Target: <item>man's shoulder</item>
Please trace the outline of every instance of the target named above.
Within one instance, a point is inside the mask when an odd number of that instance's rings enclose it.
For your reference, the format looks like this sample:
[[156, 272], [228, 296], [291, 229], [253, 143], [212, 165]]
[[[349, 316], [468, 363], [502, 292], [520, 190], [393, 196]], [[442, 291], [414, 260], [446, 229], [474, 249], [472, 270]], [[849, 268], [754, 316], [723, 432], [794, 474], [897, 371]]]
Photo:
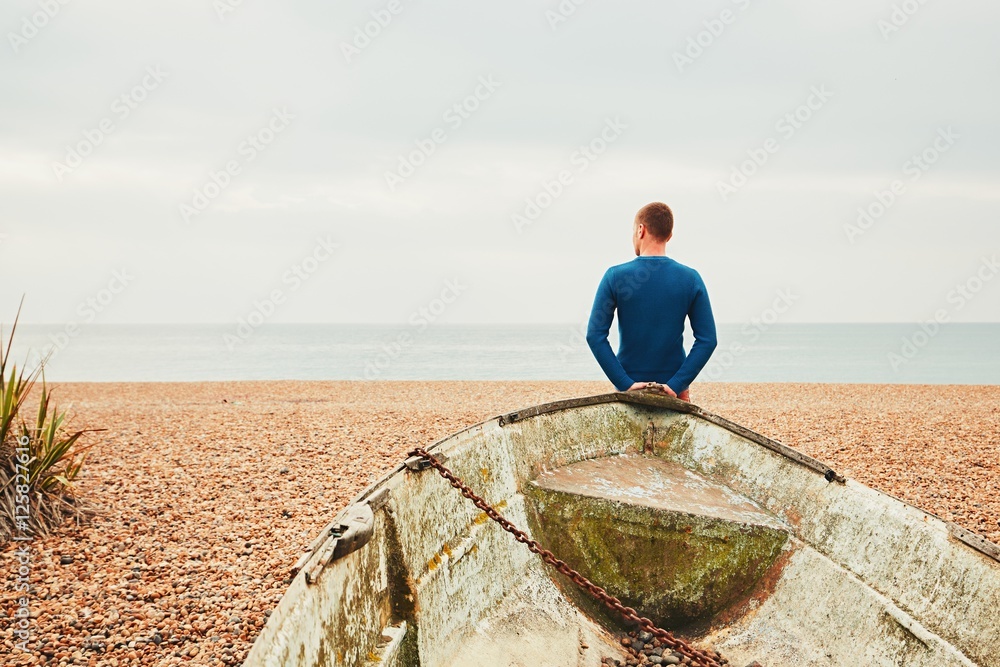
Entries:
[[672, 260], [672, 268], [679, 273], [683, 274], [697, 281], [701, 281], [701, 277], [698, 271], [692, 267], [673, 260]]
[[604, 277], [605, 280], [613, 279], [616, 275], [629, 270], [632, 261], [612, 265], [605, 270]]
[[609, 267], [606, 271], [607, 274], [611, 274], [625, 270], [628, 270], [630, 266], [635, 262], [633, 260], [613, 265]]
[[686, 265], [666, 256], [658, 257], [637, 257], [629, 261], [614, 265], [607, 269], [607, 273], [615, 273], [637, 271], [658, 270], [665, 269], [676, 273], [700, 278], [698, 271], [692, 267]]
[[614, 281], [639, 276], [642, 281], [649, 278], [650, 273], [666, 272], [672, 281], [680, 281], [695, 287], [703, 284], [702, 277], [696, 269], [665, 256], [653, 258], [642, 258], [638, 257], [623, 263], [613, 265], [606, 270], [603, 280]]

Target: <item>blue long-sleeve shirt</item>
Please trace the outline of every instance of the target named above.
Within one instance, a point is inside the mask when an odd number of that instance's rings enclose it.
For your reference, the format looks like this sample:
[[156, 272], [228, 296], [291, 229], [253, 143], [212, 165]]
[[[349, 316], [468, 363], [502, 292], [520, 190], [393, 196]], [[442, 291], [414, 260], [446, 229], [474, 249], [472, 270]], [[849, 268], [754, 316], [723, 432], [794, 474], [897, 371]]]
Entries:
[[[717, 344], [715, 323], [706, 288], [698, 272], [665, 256], [638, 256], [632, 261], [608, 268], [598, 288], [588, 325], [587, 341], [601, 368], [619, 391], [625, 391], [635, 382], [655, 381], [667, 385], [677, 393], [687, 389], [708, 361]], [[617, 310], [620, 343], [617, 356], [612, 350], [607, 336]], [[685, 354], [683, 343], [685, 318], [690, 320], [695, 339], [689, 354]]]

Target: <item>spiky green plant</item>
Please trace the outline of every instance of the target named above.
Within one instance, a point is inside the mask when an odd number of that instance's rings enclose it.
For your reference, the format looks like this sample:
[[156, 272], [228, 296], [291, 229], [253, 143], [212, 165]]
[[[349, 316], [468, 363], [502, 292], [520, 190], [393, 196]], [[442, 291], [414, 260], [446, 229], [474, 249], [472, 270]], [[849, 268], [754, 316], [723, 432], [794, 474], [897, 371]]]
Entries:
[[[9, 356], [20, 313], [20, 306], [5, 347], [0, 330], [0, 546], [16, 536], [44, 535], [67, 519], [82, 520], [93, 512], [93, 507], [74, 493], [73, 482], [81, 471], [89, 445], [83, 446], [80, 441], [84, 434], [101, 429], [87, 429], [70, 432], [65, 428], [66, 412], [60, 412], [52, 401], [52, 394], [44, 380], [44, 358], [30, 372], [11, 363], [8, 374]], [[30, 421], [26, 414], [28, 397], [40, 379], [40, 393], [38, 407]]]

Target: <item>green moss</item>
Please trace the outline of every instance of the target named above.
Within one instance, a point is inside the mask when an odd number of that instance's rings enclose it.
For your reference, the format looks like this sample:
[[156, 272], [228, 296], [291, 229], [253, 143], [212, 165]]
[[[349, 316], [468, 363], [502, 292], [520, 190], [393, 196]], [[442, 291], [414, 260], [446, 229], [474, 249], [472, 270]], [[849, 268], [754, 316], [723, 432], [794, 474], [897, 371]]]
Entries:
[[693, 457], [693, 437], [690, 431], [691, 427], [690, 421], [683, 417], [671, 422], [662, 437], [657, 433], [655, 449], [665, 449], [687, 458]]
[[[562, 440], [557, 449], [571, 451], [580, 443], [600, 442], [607, 446], [623, 442], [641, 447], [643, 435], [643, 425], [639, 423], [625, 411], [619, 410], [608, 411], [605, 406], [600, 406], [604, 409], [587, 409], [565, 413], [556, 413], [544, 416], [533, 424], [538, 430], [532, 435], [552, 444], [553, 439]], [[562, 423], [555, 425], [547, 420], [556, 420]]]
[[[543, 489], [531, 483], [525, 487], [530, 527], [543, 545], [599, 586], [659, 624], [673, 628], [703, 624], [722, 611], [745, 598], [752, 587], [774, 562], [788, 536], [784, 531], [764, 526], [748, 525], [705, 516], [698, 516]], [[582, 607], [606, 623], [613, 619], [574, 585], [560, 576], [562, 588]]]
[[399, 650], [398, 660], [396, 664], [400, 667], [419, 667], [420, 663], [418, 644], [418, 630], [416, 626], [408, 623], [406, 631]]

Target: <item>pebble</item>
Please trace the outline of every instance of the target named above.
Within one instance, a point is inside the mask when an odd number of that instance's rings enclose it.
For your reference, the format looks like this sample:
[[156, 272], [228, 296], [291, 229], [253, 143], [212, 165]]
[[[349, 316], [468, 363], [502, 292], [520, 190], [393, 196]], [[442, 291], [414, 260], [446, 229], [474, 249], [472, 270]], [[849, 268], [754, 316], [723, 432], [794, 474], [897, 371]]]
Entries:
[[[39, 594], [32, 602], [38, 614], [33, 637], [52, 655], [52, 665], [240, 664], [289, 584], [288, 571], [312, 538], [372, 478], [393, 469], [415, 444], [426, 444], [487, 418], [528, 405], [610, 391], [606, 382], [394, 382], [389, 392], [383, 383], [287, 382], [150, 383], [54, 383], [62, 401], [73, 406], [69, 427], [109, 429], [84, 437], [93, 445], [77, 484], [78, 492], [104, 508], [98, 518], [80, 527], [69, 524], [33, 541]], [[815, 457], [857, 481], [892, 494], [1000, 543], [1000, 494], [993, 493], [1000, 466], [994, 435], [1000, 431], [1000, 387], [873, 385], [696, 383], [691, 391], [696, 404]], [[274, 474], [288, 460], [310, 462], [286, 473]], [[0, 550], [0, 560], [11, 560], [14, 544]], [[104, 653], [85, 648], [93, 636]], [[208, 630], [183, 630], [184, 623]]]
[[[626, 665], [643, 665], [647, 664], [662, 665], [686, 665], [691, 663], [691, 659], [677, 651], [668, 652], [660, 645], [660, 641], [650, 633], [644, 631], [640, 633], [633, 631], [620, 639], [620, 643], [629, 654], [624, 663]], [[603, 665], [618, 665], [623, 664], [617, 659], [605, 656], [601, 658]], [[721, 665], [727, 665], [729, 661], [717, 652], [708, 650]]]

